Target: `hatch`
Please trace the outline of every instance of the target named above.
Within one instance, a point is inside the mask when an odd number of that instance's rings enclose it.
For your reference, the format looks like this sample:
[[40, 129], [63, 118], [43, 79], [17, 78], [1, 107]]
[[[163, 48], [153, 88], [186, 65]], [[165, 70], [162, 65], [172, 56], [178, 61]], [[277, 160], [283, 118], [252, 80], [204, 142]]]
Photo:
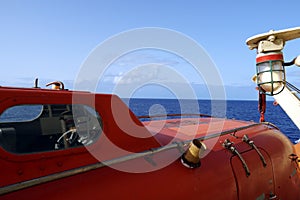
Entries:
[[245, 161], [249, 170], [250, 174], [246, 174], [244, 167], [238, 156], [234, 155], [231, 159], [231, 163], [237, 186], [239, 199], [257, 199], [257, 200], [269, 198], [274, 196], [274, 186], [273, 171], [272, 164], [270, 158], [266, 152], [262, 149], [258, 148], [265, 160], [266, 165], [264, 166], [257, 152], [253, 149], [246, 152], [241, 153], [241, 155]]
[[243, 140], [236, 144], [236, 145], [232, 142], [227, 139], [224, 143], [224, 147], [231, 151], [232, 155], [230, 160], [233, 173], [235, 178], [238, 194], [239, 199], [257, 199], [255, 200], [271, 199], [276, 197], [274, 193], [274, 182], [273, 169], [270, 157], [267, 152], [260, 148], [255, 145], [253, 141], [249, 139], [247, 135], [244, 135]]

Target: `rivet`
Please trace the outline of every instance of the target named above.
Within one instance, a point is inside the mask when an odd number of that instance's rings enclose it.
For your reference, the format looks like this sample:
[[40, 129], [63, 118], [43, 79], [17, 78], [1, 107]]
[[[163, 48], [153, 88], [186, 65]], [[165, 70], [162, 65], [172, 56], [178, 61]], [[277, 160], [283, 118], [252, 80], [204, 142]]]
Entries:
[[64, 164], [61, 162], [57, 162], [57, 166], [60, 167]]
[[24, 173], [22, 169], [19, 169], [17, 172], [18, 175], [23, 175], [23, 173]]

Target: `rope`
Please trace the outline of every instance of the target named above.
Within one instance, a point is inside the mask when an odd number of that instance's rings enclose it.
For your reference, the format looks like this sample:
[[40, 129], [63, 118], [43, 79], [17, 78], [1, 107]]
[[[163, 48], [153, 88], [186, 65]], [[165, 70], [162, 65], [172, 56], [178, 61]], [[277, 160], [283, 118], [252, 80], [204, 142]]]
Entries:
[[265, 116], [264, 116], [266, 109], [266, 94], [262, 92], [259, 91], [259, 98], [258, 109], [260, 113], [260, 122], [265, 122]]

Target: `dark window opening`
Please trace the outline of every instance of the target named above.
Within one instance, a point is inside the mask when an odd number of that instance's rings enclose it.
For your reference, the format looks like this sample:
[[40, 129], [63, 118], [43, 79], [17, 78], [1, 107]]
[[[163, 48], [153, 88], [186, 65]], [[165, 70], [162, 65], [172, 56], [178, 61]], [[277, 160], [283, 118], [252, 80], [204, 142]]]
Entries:
[[9, 108], [0, 115], [0, 144], [5, 150], [16, 153], [28, 153], [46, 151], [52, 151], [93, 144], [102, 132], [102, 122], [98, 113], [91, 107], [84, 105], [76, 105], [48, 104], [46, 105], [20, 105]]

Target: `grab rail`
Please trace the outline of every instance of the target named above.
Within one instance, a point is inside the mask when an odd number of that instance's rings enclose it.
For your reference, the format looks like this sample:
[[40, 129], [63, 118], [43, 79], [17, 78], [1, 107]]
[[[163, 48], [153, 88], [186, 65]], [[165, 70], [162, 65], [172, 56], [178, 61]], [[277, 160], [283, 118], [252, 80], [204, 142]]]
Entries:
[[214, 117], [206, 114], [201, 114], [189, 113], [185, 113], [183, 114], [170, 114], [154, 115], [150, 115], [136, 116], [140, 119], [147, 118], [154, 118], [169, 117], [184, 116], [190, 116], [205, 117]]
[[[149, 156], [153, 155], [153, 154], [176, 148], [182, 153], [182, 149], [193, 140], [187, 140], [180, 142], [174, 142], [168, 145], [161, 147], [151, 149], [143, 152], [132, 154], [102, 162], [97, 163], [81, 167], [75, 169], [67, 170], [66, 171], [41, 177], [10, 185], [0, 188], [0, 195], [2, 195], [15, 191], [22, 189], [28, 188], [36, 185], [44, 183], [79, 174], [111, 165], [120, 163], [142, 157]], [[245, 126], [224, 131], [207, 136], [203, 136], [195, 139], [202, 141], [229, 134], [257, 126], [262, 125], [271, 125], [268, 123], [256, 123]]]

